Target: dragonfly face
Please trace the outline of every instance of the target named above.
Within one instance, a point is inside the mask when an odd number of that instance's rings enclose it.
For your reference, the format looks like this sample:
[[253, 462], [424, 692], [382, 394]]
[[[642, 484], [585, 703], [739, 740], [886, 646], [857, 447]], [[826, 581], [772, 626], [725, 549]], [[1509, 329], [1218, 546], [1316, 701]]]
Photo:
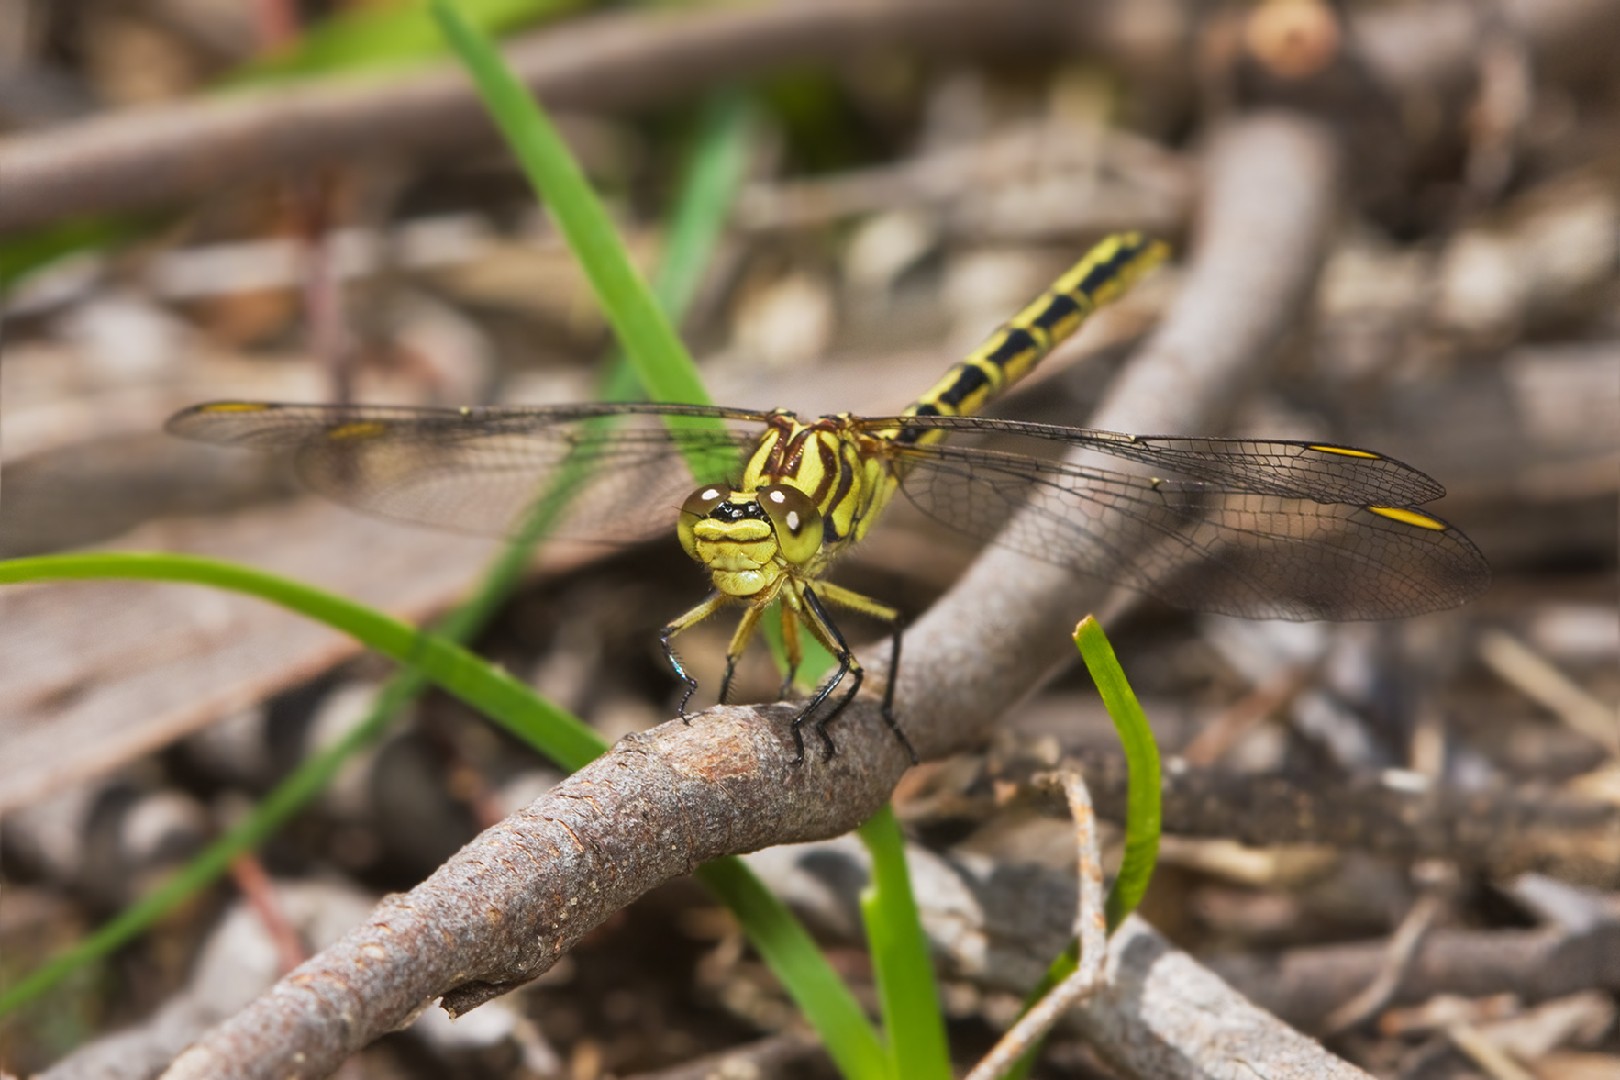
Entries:
[[691, 494], [682, 506], [677, 529], [682, 546], [690, 557], [710, 570], [716, 589], [726, 596], [766, 603], [774, 599], [789, 575], [806, 572], [822, 552], [824, 531], [821, 513], [806, 494], [790, 484], [771, 483], [753, 492], [736, 492], [723, 485], [709, 485]]

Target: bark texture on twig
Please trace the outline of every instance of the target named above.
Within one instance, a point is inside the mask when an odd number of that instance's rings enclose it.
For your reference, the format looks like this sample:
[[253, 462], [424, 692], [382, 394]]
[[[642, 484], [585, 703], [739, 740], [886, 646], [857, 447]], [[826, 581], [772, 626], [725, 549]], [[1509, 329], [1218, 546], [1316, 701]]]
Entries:
[[368, 922], [303, 965], [176, 1060], [166, 1075], [171, 1078], [323, 1076], [356, 1050], [403, 1023], [440, 996], [451, 1013], [463, 1012], [542, 973], [588, 932], [658, 883], [689, 873], [700, 861], [781, 842], [831, 836], [850, 830], [876, 810], [909, 762], [871, 707], [839, 722], [840, 754], [825, 763], [813, 756], [796, 767], [785, 727], [792, 708], [711, 710], [688, 726], [675, 722], [630, 738], [527, 808], [486, 831], [415, 889], [383, 902]]

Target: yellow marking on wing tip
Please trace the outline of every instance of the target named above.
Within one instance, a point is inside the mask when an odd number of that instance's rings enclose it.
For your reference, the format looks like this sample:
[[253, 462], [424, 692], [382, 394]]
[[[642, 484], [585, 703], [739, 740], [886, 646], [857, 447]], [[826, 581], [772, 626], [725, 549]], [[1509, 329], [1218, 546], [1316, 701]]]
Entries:
[[1308, 449], [1320, 452], [1350, 457], [1376, 460], [1382, 458], [1379, 454], [1372, 452], [1358, 449], [1321, 444], [1309, 444]]
[[1378, 506], [1368, 506], [1366, 509], [1375, 514], [1398, 522], [1420, 528], [1437, 531], [1445, 531], [1448, 527], [1443, 521], [1414, 510], [1405, 508]]
[[382, 423], [374, 421], [355, 421], [334, 427], [327, 432], [327, 438], [333, 440], [355, 440], [379, 437], [385, 433], [386, 427]]
[[205, 405], [200, 411], [206, 413], [243, 413], [267, 411], [274, 407], [266, 403], [244, 402], [219, 402]]

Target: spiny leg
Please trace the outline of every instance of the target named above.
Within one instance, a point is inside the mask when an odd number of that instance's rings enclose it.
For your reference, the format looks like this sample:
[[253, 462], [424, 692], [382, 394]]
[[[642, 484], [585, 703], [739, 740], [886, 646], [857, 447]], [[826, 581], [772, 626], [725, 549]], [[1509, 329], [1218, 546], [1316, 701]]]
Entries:
[[836, 753], [836, 748], [827, 731], [828, 724], [844, 710], [857, 694], [864, 679], [864, 670], [813, 590], [806, 585], [798, 591], [803, 602], [800, 614], [809, 630], [838, 660], [838, 667], [833, 676], [822, 685], [793, 723], [793, 731], [800, 761], [803, 755], [801, 726], [829, 697], [847, 675], [852, 675], [851, 686], [828, 711], [816, 720], [815, 731], [822, 739], [825, 749], [824, 761]]
[[740, 619], [726, 654], [726, 666], [718, 698], [720, 704], [727, 704], [736, 667], [754, 633], [769, 601], [751, 601]]
[[677, 634], [714, 614], [726, 603], [727, 597], [716, 591], [703, 601], [667, 624], [660, 633], [660, 641], [667, 661], [685, 688], [684, 692], [678, 707], [678, 712], [684, 724], [690, 722], [686, 707], [698, 685], [681, 663], [673, 650], [671, 639]]
[[893, 702], [901, 651], [902, 638], [899, 611], [854, 591], [822, 581], [819, 586], [823, 597], [827, 602], [859, 612], [889, 625], [891, 640], [891, 662], [881, 704], [881, 714], [891, 731], [904, 747], [914, 764], [919, 761], [916, 751], [898, 724], [893, 711]]

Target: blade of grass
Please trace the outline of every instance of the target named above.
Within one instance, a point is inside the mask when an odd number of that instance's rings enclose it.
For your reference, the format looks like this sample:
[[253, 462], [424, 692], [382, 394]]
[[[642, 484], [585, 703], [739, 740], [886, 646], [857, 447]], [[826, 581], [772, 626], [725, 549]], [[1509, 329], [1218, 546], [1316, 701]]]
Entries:
[[[719, 238], [740, 182], [746, 147], [748, 116], [744, 101], [738, 98], [711, 112], [699, 138], [698, 150], [680, 185], [670, 236], [658, 268], [658, 302], [676, 319], [690, 303]], [[565, 464], [485, 574], [474, 596], [446, 617], [436, 631], [457, 644], [475, 635], [525, 573], [534, 548], [550, 533], [587, 468], [575, 463]], [[399, 673], [381, 692], [372, 712], [395, 712], [425, 688], [425, 681], [415, 671]]]
[[892, 1077], [949, 1079], [952, 1074], [945, 1024], [926, 937], [920, 923], [905, 857], [905, 842], [892, 808], [886, 805], [859, 828], [859, 836], [871, 856], [872, 878], [860, 899], [891, 1055]]
[[[1072, 637], [1107, 709], [1126, 754], [1128, 778], [1125, 843], [1121, 866], [1108, 895], [1106, 910], [1107, 927], [1112, 932], [1138, 905], [1151, 879], [1157, 856], [1162, 823], [1160, 758], [1150, 725], [1098, 620], [1089, 615], [1078, 624]], [[1026, 998], [1025, 1011], [1078, 968], [1078, 941], [1074, 941], [1053, 961], [1040, 984]], [[1007, 1080], [1022, 1080], [1029, 1075], [1039, 1051], [1037, 1044], [1007, 1073]]]
[[1087, 615], [1077, 626], [1073, 638], [1119, 735], [1127, 760], [1128, 782], [1125, 845], [1121, 865], [1110, 890], [1106, 907], [1108, 928], [1111, 932], [1137, 907], [1150, 882], [1156, 862], [1162, 825], [1160, 757], [1150, 725], [1102, 628], [1095, 618]]
[[[874, 967], [874, 979], [882, 1008], [889, 1044], [886, 1058], [895, 1077], [950, 1077], [951, 1071], [940, 994], [904, 856], [904, 840], [890, 806], [885, 805], [857, 831], [872, 860], [872, 879], [862, 895], [861, 909]], [[833, 656], [812, 639], [801, 642], [804, 649], [799, 675], [815, 683], [826, 677], [833, 665]], [[765, 618], [764, 629], [779, 667], [785, 670], [785, 653], [781, 640], [779, 617], [774, 611]]]

